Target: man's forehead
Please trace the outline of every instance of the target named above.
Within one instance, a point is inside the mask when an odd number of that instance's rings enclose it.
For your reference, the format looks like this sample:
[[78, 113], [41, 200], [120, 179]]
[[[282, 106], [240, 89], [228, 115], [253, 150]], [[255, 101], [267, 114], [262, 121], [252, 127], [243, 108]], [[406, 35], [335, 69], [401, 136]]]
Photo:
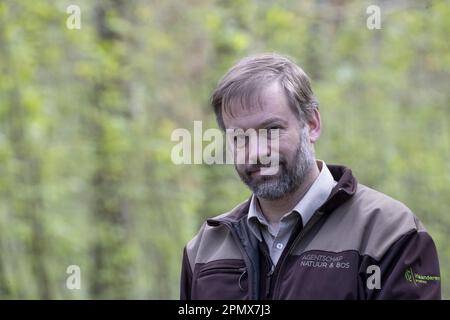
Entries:
[[268, 86], [256, 94], [243, 97], [237, 97], [231, 100], [229, 104], [224, 108], [223, 117], [226, 128], [242, 128], [242, 129], [263, 127], [275, 122], [280, 122], [284, 123], [288, 121], [292, 114], [287, 102], [287, 100], [284, 92], [277, 82]]

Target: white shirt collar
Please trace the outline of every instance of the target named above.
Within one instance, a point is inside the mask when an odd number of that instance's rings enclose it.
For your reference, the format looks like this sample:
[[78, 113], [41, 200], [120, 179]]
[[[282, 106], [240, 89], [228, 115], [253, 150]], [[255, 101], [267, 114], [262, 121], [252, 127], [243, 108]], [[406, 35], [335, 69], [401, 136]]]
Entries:
[[[328, 198], [333, 188], [337, 183], [323, 160], [317, 160], [316, 162], [319, 168], [320, 172], [318, 176], [306, 193], [293, 209], [301, 215], [303, 224], [305, 226], [314, 213]], [[248, 221], [254, 217], [256, 217], [261, 224], [268, 225], [267, 220], [261, 212], [259, 206], [257, 203], [255, 195], [253, 195], [250, 202], [248, 215], [247, 219]], [[254, 230], [254, 226], [250, 222], [249, 224], [252, 231], [260, 240], [260, 233]]]
[[293, 209], [301, 214], [304, 226], [310, 219], [316, 210], [322, 206], [330, 195], [333, 188], [337, 183], [334, 179], [325, 162], [321, 160], [317, 160], [318, 167], [321, 169], [319, 175], [306, 193]]

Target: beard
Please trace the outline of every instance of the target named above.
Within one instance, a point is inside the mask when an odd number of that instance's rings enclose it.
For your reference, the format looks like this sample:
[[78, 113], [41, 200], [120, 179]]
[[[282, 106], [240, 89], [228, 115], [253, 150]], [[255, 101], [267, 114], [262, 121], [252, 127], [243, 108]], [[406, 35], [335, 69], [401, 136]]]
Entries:
[[290, 164], [280, 154], [279, 168], [278, 173], [274, 175], [260, 175], [252, 176], [250, 171], [264, 166], [259, 165], [248, 167], [241, 171], [236, 168], [240, 178], [258, 198], [269, 200], [275, 200], [280, 199], [298, 189], [305, 180], [312, 166], [315, 162], [315, 156], [313, 147], [309, 140], [309, 136], [307, 130], [302, 130], [299, 143], [296, 149], [293, 160]]

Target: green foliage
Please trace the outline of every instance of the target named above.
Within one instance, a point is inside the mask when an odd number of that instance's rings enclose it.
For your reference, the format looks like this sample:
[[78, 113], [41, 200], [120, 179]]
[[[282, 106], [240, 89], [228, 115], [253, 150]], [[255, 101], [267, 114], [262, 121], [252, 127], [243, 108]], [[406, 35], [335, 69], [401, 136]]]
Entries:
[[[311, 75], [315, 92], [320, 102], [324, 131], [317, 147], [318, 158], [352, 167], [360, 181], [406, 203], [424, 223], [436, 242], [441, 264], [444, 297], [450, 298], [450, 246], [446, 238], [450, 231], [450, 219], [446, 211], [450, 206], [450, 109], [450, 53], [448, 40], [450, 7], [448, 1], [381, 2], [382, 30], [367, 30], [365, 8], [372, 3], [357, 1], [324, 2], [314, 1], [196, 1], [192, 3], [177, 1], [74, 1], [81, 9], [82, 28], [78, 31], [66, 28], [68, 2], [16, 0], [0, 2], [0, 224], [0, 299], [177, 298], [182, 249], [206, 218], [227, 211], [251, 195], [234, 174], [232, 166], [176, 165], [171, 162], [171, 133], [176, 128], [192, 129], [193, 120], [203, 120], [203, 128], [216, 126], [213, 113], [208, 104], [209, 94], [225, 71], [239, 58], [255, 52], [275, 51], [290, 55]], [[68, 290], [66, 268], [73, 263], [81, 267], [82, 285], [81, 290]]]

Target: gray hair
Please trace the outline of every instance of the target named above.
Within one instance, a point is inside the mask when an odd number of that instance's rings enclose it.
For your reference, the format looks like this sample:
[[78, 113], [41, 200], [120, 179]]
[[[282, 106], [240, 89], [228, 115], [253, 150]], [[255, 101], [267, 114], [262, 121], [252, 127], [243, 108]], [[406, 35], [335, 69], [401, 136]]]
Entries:
[[309, 79], [306, 73], [288, 57], [273, 53], [268, 54], [261, 54], [244, 58], [232, 67], [219, 82], [211, 97], [211, 101], [220, 129], [225, 130], [223, 118], [223, 110], [228, 107], [232, 103], [238, 100], [243, 108], [253, 105], [253, 98], [259, 99], [259, 94], [264, 87], [276, 80], [285, 91], [289, 105], [300, 121], [304, 123], [310, 118], [314, 110], [318, 108], [318, 102], [315, 97], [311, 88]]

